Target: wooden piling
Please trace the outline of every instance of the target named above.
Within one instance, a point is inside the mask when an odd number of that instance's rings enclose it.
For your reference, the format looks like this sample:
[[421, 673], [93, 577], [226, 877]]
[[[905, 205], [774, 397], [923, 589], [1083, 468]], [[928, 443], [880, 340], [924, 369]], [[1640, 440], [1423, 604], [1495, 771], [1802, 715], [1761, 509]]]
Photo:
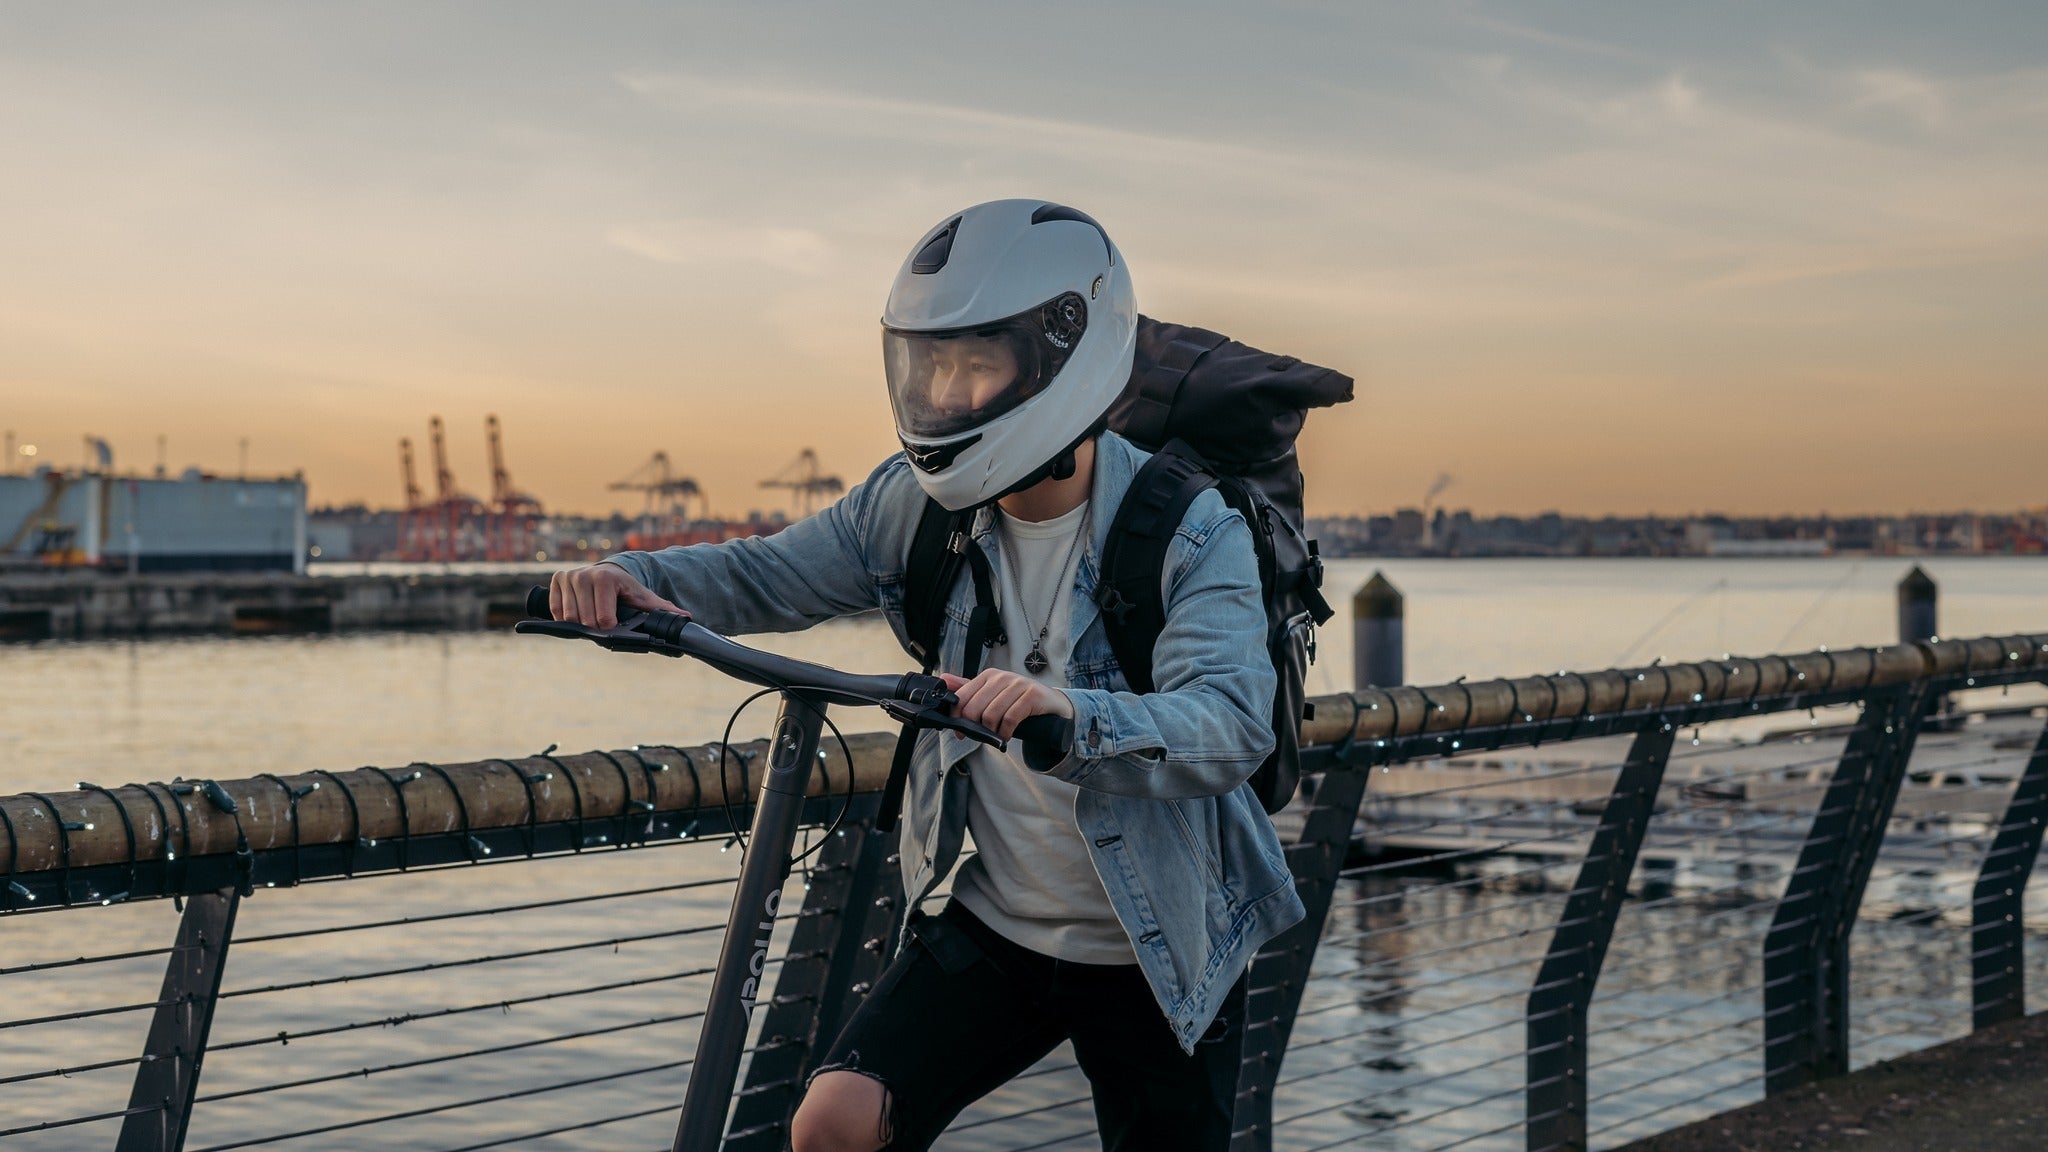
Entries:
[[1376, 571], [1355, 594], [1352, 601], [1354, 650], [1353, 657], [1353, 688], [1359, 690], [1374, 687], [1390, 687], [1404, 683], [1405, 601], [1401, 593], [1380, 571]]

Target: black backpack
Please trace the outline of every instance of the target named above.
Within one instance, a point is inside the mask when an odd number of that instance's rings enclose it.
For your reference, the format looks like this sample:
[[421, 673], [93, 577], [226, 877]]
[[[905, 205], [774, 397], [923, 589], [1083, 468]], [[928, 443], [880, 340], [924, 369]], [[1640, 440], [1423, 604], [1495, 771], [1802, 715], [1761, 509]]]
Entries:
[[[1293, 796], [1298, 780], [1298, 727], [1305, 714], [1303, 680], [1314, 653], [1313, 629], [1333, 615], [1320, 590], [1322, 567], [1315, 542], [1303, 534], [1303, 481], [1294, 446], [1307, 410], [1351, 400], [1353, 379], [1331, 370], [1263, 352], [1209, 331], [1139, 318], [1131, 382], [1107, 416], [1107, 426], [1153, 454], [1134, 479], [1110, 526], [1096, 595], [1107, 636], [1132, 691], [1152, 692], [1153, 650], [1166, 618], [1160, 590], [1167, 548], [1193, 499], [1213, 486], [1252, 528], [1267, 617], [1267, 647], [1279, 680], [1272, 709], [1276, 749], [1250, 779], [1267, 812], [1278, 812]], [[966, 539], [972, 512], [953, 513], [927, 499], [908, 557], [904, 603], [909, 653], [930, 668], [935, 660], [945, 604], [964, 561], [975, 583], [975, 604], [968, 627], [965, 675], [972, 676], [999, 630], [987, 558]]]

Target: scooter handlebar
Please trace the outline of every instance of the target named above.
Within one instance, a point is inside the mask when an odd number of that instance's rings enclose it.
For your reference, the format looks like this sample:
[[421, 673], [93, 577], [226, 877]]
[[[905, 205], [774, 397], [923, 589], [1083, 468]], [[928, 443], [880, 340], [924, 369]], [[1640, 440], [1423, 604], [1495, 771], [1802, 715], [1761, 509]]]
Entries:
[[[620, 604], [617, 625], [606, 630], [551, 618], [548, 588], [534, 586], [526, 595], [526, 607], [531, 618], [514, 625], [517, 632], [589, 640], [613, 650], [689, 656], [737, 679], [770, 688], [799, 690], [831, 703], [872, 705], [896, 700], [920, 709], [937, 709], [942, 715], [955, 702], [940, 678], [911, 673], [892, 675], [859, 675], [747, 647], [706, 628], [683, 613], [660, 611], [644, 613]], [[952, 726], [978, 738], [999, 743], [991, 732], [963, 720]]]
[[1054, 714], [1042, 714], [1029, 717], [1020, 722], [1014, 736], [1028, 746], [1035, 745], [1049, 752], [1056, 752], [1055, 760], [1064, 757], [1065, 750], [1072, 742], [1072, 721]]
[[[914, 674], [895, 676], [862, 676], [749, 648], [703, 627], [684, 614], [661, 611], [646, 613], [620, 606], [618, 627], [606, 630], [552, 620], [549, 588], [535, 585], [526, 594], [525, 608], [533, 620], [516, 626], [518, 631], [588, 639], [615, 649], [661, 652], [670, 655], [689, 655], [735, 678], [767, 687], [805, 689], [842, 703], [863, 704], [902, 701], [946, 715], [956, 702], [938, 678]], [[1050, 714], [1025, 719], [1015, 733], [1031, 762], [1057, 763], [1072, 742], [1072, 722]], [[982, 725], [948, 715], [941, 726], [998, 747], [1003, 742]]]

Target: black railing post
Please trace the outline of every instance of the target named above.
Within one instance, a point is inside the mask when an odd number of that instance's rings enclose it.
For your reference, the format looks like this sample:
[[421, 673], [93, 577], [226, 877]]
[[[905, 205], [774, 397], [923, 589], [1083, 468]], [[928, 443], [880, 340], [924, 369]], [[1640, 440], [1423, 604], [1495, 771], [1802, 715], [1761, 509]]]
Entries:
[[1243, 1059], [1238, 1085], [1232, 1152], [1269, 1152], [1272, 1146], [1272, 1093], [1314, 958], [1350, 846], [1369, 771], [1368, 765], [1346, 763], [1330, 749], [1303, 749], [1303, 775], [1322, 769], [1298, 842], [1286, 847], [1286, 857], [1307, 912], [1303, 920], [1265, 946], [1251, 964]]
[[880, 834], [864, 823], [859, 830], [848, 834], [861, 836], [845, 914], [836, 937], [812, 1035], [804, 1053], [802, 1073], [807, 1077], [821, 1062], [827, 1050], [894, 955], [904, 914], [896, 830]]
[[1849, 940], [1923, 719], [1936, 696], [1925, 680], [1871, 696], [1848, 741], [1815, 816], [1764, 943], [1764, 1057], [1766, 1094], [1774, 1094], [1848, 1072], [1849, 990]]
[[116, 1152], [179, 1152], [184, 1146], [192, 1107], [240, 897], [236, 888], [191, 897], [185, 906], [144, 1048], [127, 1107], [150, 1110], [133, 1112], [124, 1119]]
[[1981, 867], [1972, 902], [1973, 1028], [1981, 1029], [2025, 1015], [2025, 934], [2022, 916], [2025, 888], [2043, 840], [2044, 820], [2048, 820], [2048, 727], [2044, 727], [2017, 785]]
[[833, 1040], [845, 1018], [887, 959], [900, 888], [892, 865], [894, 834], [876, 834], [869, 824], [875, 799], [865, 796], [849, 814], [847, 824], [830, 835], [820, 853], [803, 906], [796, 919], [772, 1000], [766, 1002], [759, 1042], [735, 1106], [723, 1147], [730, 1152], [775, 1152], [788, 1146], [787, 1126], [801, 1098], [803, 1082]]
[[1674, 739], [1674, 719], [1661, 716], [1655, 724], [1638, 732], [1614, 784], [1528, 1000], [1526, 1032], [1526, 1133], [1529, 1152], [1582, 1152], [1587, 1146], [1587, 1027], [1589, 1007], [1639, 852], [1647, 833]]

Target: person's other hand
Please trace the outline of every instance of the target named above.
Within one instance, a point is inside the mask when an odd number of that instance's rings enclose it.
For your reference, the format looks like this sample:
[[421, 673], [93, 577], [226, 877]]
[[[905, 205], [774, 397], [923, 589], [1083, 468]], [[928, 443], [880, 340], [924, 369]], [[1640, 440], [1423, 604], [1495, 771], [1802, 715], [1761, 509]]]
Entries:
[[945, 685], [959, 698], [953, 714], [982, 724], [1007, 741], [1014, 736], [1017, 726], [1030, 716], [1051, 714], [1070, 719], [1074, 716], [1072, 701], [1065, 693], [1019, 673], [1000, 669], [985, 669], [972, 679], [941, 673]]
[[679, 607], [660, 597], [618, 566], [603, 562], [555, 573], [551, 579], [549, 600], [551, 613], [555, 619], [576, 622], [587, 627], [608, 628], [616, 626], [619, 603], [643, 611], [683, 612]]

